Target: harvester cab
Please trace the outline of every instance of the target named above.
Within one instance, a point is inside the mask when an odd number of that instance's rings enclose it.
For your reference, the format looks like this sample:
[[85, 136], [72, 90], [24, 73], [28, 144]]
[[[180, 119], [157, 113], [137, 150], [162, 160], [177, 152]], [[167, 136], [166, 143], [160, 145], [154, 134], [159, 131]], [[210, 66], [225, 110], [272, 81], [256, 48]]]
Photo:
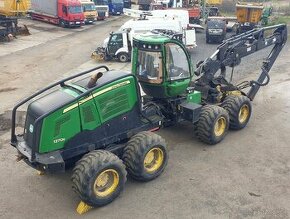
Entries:
[[156, 98], [166, 98], [175, 97], [185, 92], [192, 78], [192, 65], [190, 61], [190, 57], [182, 43], [176, 39], [172, 39], [167, 36], [161, 36], [154, 34], [150, 35], [141, 35], [135, 38], [133, 44], [133, 58], [132, 73], [136, 75], [143, 90], [149, 96]]
[[[190, 55], [184, 46], [179, 41], [164, 35], [141, 35], [133, 39], [132, 73], [136, 75], [141, 86], [146, 95], [143, 98], [144, 102], [153, 102], [158, 105], [161, 113], [165, 118], [163, 121], [165, 125], [173, 125], [182, 121], [187, 121], [193, 123], [195, 127], [196, 136], [201, 140], [210, 144], [215, 144], [221, 141], [224, 137], [228, 128], [235, 129], [241, 129], [245, 127], [250, 119], [251, 111], [251, 102], [261, 87], [268, 84], [270, 79], [269, 72], [282, 49], [287, 39], [287, 29], [284, 24], [269, 27], [256, 29], [234, 37], [224, 41], [212, 55], [204, 61], [199, 62], [195, 71], [193, 71]], [[262, 64], [261, 72], [257, 80], [246, 81], [239, 83], [234, 83], [232, 79], [235, 67], [241, 63], [242, 58], [270, 46], [273, 46], [270, 53]], [[208, 115], [214, 116], [208, 119]], [[229, 67], [232, 71], [227, 71]], [[197, 76], [193, 79], [193, 74]], [[217, 127], [215, 132], [213, 127]]]
[[[231, 92], [236, 91], [245, 95], [252, 100], [253, 100], [260, 87], [265, 85], [269, 82], [269, 77], [268, 73], [286, 42], [287, 38], [287, 29], [285, 24], [255, 29], [229, 39], [224, 41], [213, 54], [212, 56], [201, 62], [197, 65], [197, 69], [193, 71], [190, 55], [184, 46], [177, 40], [171, 38], [163, 34], [159, 35], [141, 35], [134, 38], [133, 45], [133, 52], [132, 73], [136, 75], [145, 93], [154, 98], [167, 98], [176, 97], [186, 93], [186, 91], [194, 87], [194, 91], [198, 91], [202, 93], [204, 103], [217, 104], [222, 102], [223, 98]], [[250, 55], [269, 46], [273, 46], [272, 50], [263, 63], [260, 77], [256, 80], [242, 83], [238, 85], [231, 84], [232, 80], [234, 67], [240, 64], [243, 57]], [[250, 88], [247, 94], [241, 90], [246, 88]], [[231, 74], [228, 74], [227, 67], [232, 68]], [[197, 76], [196, 80], [192, 81], [193, 73]], [[188, 87], [190, 83], [192, 87]]]

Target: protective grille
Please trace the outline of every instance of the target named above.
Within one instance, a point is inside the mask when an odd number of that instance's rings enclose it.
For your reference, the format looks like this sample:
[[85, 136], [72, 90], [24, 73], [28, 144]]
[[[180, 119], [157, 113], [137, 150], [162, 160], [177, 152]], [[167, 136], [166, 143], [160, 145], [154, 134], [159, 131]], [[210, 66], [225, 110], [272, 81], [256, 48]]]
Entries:
[[126, 90], [127, 89], [121, 89], [117, 92], [114, 92], [110, 93], [99, 99], [99, 101], [101, 112], [102, 118], [105, 120], [111, 117], [119, 115], [119, 114], [128, 110], [129, 110], [129, 103], [128, 96]]
[[84, 120], [84, 123], [88, 123], [94, 121], [95, 119], [93, 112], [92, 106], [91, 105], [87, 105], [89, 106], [86, 106], [82, 108], [82, 112]]
[[70, 120], [71, 116], [70, 118], [70, 114], [67, 115], [63, 117], [62, 117], [56, 121], [54, 136], [55, 137], [56, 137], [60, 134], [61, 126], [65, 123]]
[[98, 16], [103, 17], [105, 16], [105, 12], [98, 12]]

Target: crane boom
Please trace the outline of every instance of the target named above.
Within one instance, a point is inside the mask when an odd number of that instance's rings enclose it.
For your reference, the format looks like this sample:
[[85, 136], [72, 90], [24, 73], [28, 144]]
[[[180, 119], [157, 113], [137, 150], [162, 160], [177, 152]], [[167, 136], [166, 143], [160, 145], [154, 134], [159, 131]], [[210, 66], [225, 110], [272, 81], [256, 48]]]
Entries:
[[[241, 90], [249, 86], [250, 88], [246, 95], [252, 100], [253, 100], [260, 87], [267, 85], [270, 79], [269, 74], [268, 74], [287, 40], [287, 26], [283, 24], [273, 26], [255, 29], [233, 37], [223, 42], [213, 54], [213, 55], [198, 65], [195, 74], [200, 77], [195, 82], [195, 86], [197, 90], [202, 90], [205, 95], [206, 100], [212, 93], [216, 93], [217, 85], [222, 91]], [[273, 46], [273, 47], [270, 53], [266, 58], [261, 68], [261, 72], [257, 80], [243, 82], [238, 85], [234, 85], [226, 80], [226, 67], [231, 67], [233, 68], [241, 63], [242, 58], [252, 54], [269, 46]], [[220, 70], [220, 75], [216, 77], [216, 75]]]

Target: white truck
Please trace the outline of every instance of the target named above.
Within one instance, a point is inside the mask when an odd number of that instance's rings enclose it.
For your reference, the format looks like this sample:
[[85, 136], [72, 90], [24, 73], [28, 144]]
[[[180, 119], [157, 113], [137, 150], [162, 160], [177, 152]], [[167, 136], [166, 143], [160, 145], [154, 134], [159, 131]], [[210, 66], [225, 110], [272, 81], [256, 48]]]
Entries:
[[[161, 9], [159, 14], [157, 9], [154, 13], [149, 16], [147, 12], [140, 14], [139, 18], [132, 19], [126, 22], [122, 25], [118, 31], [111, 33], [109, 37], [105, 39], [102, 47], [98, 47], [92, 54], [92, 58], [99, 60], [100, 59], [104, 59], [108, 60], [113, 58], [117, 58], [121, 62], [126, 62], [130, 60], [133, 37], [139, 34], [142, 34], [150, 32], [154, 30], [164, 30], [161, 32], [168, 34], [174, 35], [178, 37], [187, 48], [196, 48], [196, 40], [195, 29], [187, 29], [188, 20], [185, 16], [180, 16], [180, 14], [184, 12], [179, 13], [179, 16], [174, 14], [170, 12], [165, 13]], [[132, 14], [128, 16], [136, 17], [136, 15], [131, 13]]]

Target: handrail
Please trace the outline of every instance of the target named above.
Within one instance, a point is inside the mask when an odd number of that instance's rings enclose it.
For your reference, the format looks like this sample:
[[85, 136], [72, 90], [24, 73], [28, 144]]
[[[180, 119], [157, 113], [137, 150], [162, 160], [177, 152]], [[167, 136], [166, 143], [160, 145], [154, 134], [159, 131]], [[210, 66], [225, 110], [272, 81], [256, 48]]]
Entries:
[[16, 125], [15, 126], [16, 118], [16, 113], [18, 108], [33, 98], [54, 87], [58, 85], [59, 85], [63, 86], [65, 82], [73, 79], [84, 75], [96, 70], [103, 68], [107, 71], [109, 71], [109, 69], [107, 66], [103, 65], [101, 65], [82, 72], [72, 76], [66, 78], [52, 84], [44, 88], [30, 96], [26, 98], [20, 102], [13, 108], [12, 113], [12, 117], [11, 136], [11, 145], [14, 146], [17, 140], [15, 133], [15, 129]]

